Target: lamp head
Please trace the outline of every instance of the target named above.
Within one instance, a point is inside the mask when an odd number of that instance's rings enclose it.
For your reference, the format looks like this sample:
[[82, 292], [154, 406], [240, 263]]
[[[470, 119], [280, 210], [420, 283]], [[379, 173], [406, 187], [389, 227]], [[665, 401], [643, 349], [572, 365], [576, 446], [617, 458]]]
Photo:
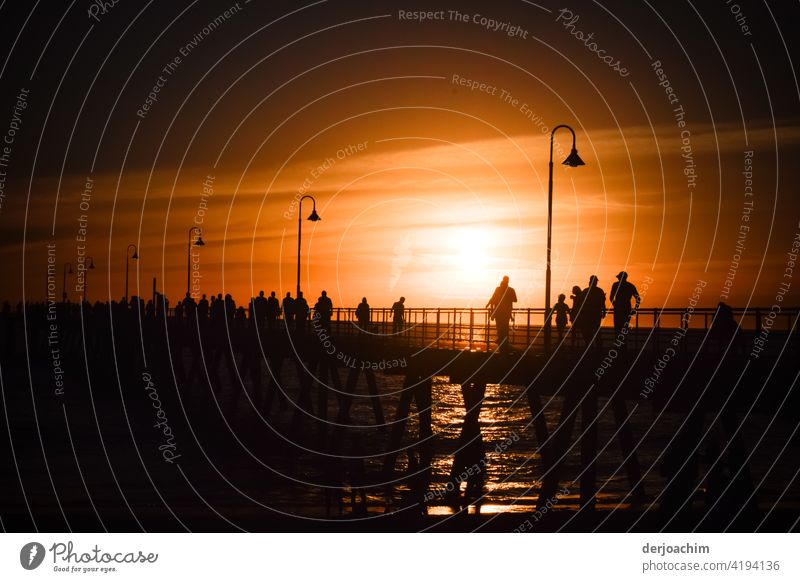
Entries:
[[315, 208], [314, 208], [311, 213], [307, 219], [307, 220], [316, 222], [321, 220], [321, 218], [317, 213]]
[[202, 238], [202, 235], [198, 235], [198, 237], [194, 244], [196, 246], [205, 246], [205, 244]]
[[68, 272], [68, 274], [73, 274], [73, 270], [71, 266], [70, 265]]
[[579, 156], [576, 148], [573, 147], [568, 157], [563, 161], [563, 165], [566, 165], [570, 167], [576, 167], [585, 165], [585, 163]]
[[134, 251], [134, 253], [131, 258], [135, 260], [138, 260], [139, 258], [138, 252], [136, 251]]
[[95, 267], [93, 261], [93, 259], [90, 259], [90, 264], [88, 268], [90, 269], [94, 269]]

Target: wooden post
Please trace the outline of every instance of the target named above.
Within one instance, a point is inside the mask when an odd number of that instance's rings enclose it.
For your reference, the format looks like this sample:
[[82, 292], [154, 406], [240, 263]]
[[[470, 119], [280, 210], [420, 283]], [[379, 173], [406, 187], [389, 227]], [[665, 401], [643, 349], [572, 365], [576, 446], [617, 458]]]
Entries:
[[582, 431], [581, 442], [581, 457], [580, 500], [582, 509], [594, 510], [596, 501], [596, 468], [597, 446], [597, 387], [594, 383], [589, 389], [589, 393], [584, 397], [581, 408], [581, 427]]
[[473, 308], [470, 308], [469, 332], [469, 348], [472, 349], [473, 341], [473, 333], [474, 319], [474, 315]]

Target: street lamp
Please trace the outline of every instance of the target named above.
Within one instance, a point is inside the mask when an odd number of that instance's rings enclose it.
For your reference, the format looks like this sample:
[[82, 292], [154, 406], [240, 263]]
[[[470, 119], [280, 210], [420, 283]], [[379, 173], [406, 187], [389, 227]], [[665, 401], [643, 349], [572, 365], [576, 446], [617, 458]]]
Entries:
[[302, 203], [304, 199], [308, 198], [312, 200], [313, 206], [312, 212], [307, 219], [308, 220], [313, 222], [320, 221], [321, 217], [316, 213], [316, 202], [313, 196], [305, 195], [300, 198], [298, 209], [298, 242], [297, 265], [297, 286], [296, 290], [298, 298], [300, 294], [301, 255], [301, 243], [302, 221]]
[[557, 126], [552, 130], [550, 138], [549, 179], [548, 190], [547, 246], [546, 255], [545, 309], [544, 336], [545, 348], [546, 352], [550, 353], [551, 345], [552, 317], [550, 304], [551, 284], [551, 245], [552, 223], [552, 203], [553, 181], [553, 149], [554, 135], [557, 130], [561, 128], [566, 128], [572, 133], [573, 143], [571, 153], [561, 164], [571, 167], [576, 167], [585, 165], [584, 161], [579, 157], [575, 144], [576, 138], [574, 130], [568, 125], [561, 124]]
[[84, 269], [84, 292], [83, 301], [88, 303], [88, 269], [95, 269], [92, 257], [85, 257], [89, 262], [89, 266]]
[[[192, 246], [204, 246], [205, 244], [202, 238], [202, 231], [200, 227], [196, 226], [192, 226], [189, 230], [189, 237], [187, 255], [187, 295], [190, 294], [191, 274], [191, 252]], [[196, 230], [197, 234], [197, 239], [193, 244], [192, 240], [192, 236]]]
[[[128, 304], [128, 291], [129, 287], [128, 283], [129, 279], [129, 257], [135, 260], [139, 259], [137, 246], [134, 244], [129, 244], [126, 250], [126, 260], [125, 283], [125, 303]], [[130, 253], [131, 247], [135, 251], [131, 257]]]
[[66, 280], [67, 274], [73, 275], [72, 266], [70, 262], [64, 263], [63, 270], [62, 293], [62, 302], [66, 302], [67, 297], [66, 286]]

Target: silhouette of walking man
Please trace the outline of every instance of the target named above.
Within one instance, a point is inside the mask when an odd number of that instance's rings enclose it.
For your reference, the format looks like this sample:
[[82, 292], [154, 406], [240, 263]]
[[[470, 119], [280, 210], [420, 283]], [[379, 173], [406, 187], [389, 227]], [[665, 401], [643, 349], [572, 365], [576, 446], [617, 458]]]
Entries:
[[597, 276], [592, 275], [589, 280], [589, 286], [582, 291], [581, 313], [579, 318], [581, 326], [581, 331], [585, 342], [588, 347], [594, 341], [598, 350], [602, 344], [599, 332], [602, 320], [606, 314], [606, 295], [603, 289], [597, 286], [598, 280]]
[[641, 298], [635, 286], [628, 281], [628, 273], [622, 270], [617, 276], [618, 281], [612, 285], [610, 299], [614, 309], [614, 328], [617, 335], [628, 324], [632, 312], [631, 305], [631, 299], [635, 298], [635, 305], [634, 309], [638, 310], [641, 302]]
[[259, 293], [258, 297], [254, 298], [251, 304], [252, 310], [249, 317], [254, 320], [258, 329], [263, 329], [267, 317], [266, 308], [267, 301], [264, 295], [264, 291], [262, 289]]
[[392, 305], [393, 319], [393, 333], [397, 334], [398, 333], [402, 332], [403, 328], [404, 320], [404, 307], [405, 297], [401, 296], [399, 300]]
[[319, 320], [319, 325], [324, 329], [328, 330], [330, 325], [332, 315], [333, 307], [331, 299], [327, 296], [327, 292], [323, 290], [314, 307], [315, 315]]
[[497, 332], [497, 341], [498, 347], [501, 352], [508, 352], [510, 348], [508, 340], [509, 330], [509, 322], [512, 317], [513, 303], [517, 302], [517, 297], [514, 289], [509, 286], [509, 276], [504, 276], [500, 284], [495, 290], [485, 308], [491, 308], [490, 317], [495, 320]]
[[367, 302], [367, 298], [363, 297], [361, 302], [358, 306], [356, 310], [356, 317], [358, 322], [358, 326], [362, 332], [368, 331], [370, 320], [370, 307]]
[[291, 297], [291, 293], [287, 292], [283, 300], [283, 312], [285, 324], [288, 330], [291, 326], [290, 324], [294, 321], [295, 311], [295, 299]]
[[279, 302], [274, 291], [272, 291], [270, 296], [266, 300], [266, 320], [268, 329], [275, 329], [277, 319], [281, 311]]
[[306, 332], [306, 324], [309, 313], [309, 306], [307, 301], [304, 297], [302, 291], [299, 292], [297, 297], [294, 301], [294, 311], [295, 329], [299, 332]]

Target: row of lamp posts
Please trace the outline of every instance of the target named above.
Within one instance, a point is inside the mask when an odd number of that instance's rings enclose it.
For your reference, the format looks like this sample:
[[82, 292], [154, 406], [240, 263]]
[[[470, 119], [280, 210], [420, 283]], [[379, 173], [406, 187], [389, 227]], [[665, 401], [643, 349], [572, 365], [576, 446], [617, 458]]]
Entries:
[[[547, 220], [546, 270], [545, 283], [545, 310], [544, 333], [545, 350], [550, 353], [551, 347], [552, 321], [551, 306], [551, 264], [552, 230], [553, 172], [553, 152], [554, 136], [557, 130], [564, 128], [571, 132], [573, 140], [571, 152], [561, 164], [571, 167], [578, 167], [586, 164], [579, 156], [576, 147], [576, 136], [574, 130], [568, 125], [562, 124], [555, 127], [550, 133], [550, 143]], [[302, 208], [303, 200], [310, 199], [313, 205], [312, 211], [307, 220], [314, 222], [322, 220], [316, 210], [316, 200], [311, 195], [305, 195], [300, 198], [298, 207], [297, 272], [296, 291], [298, 298], [301, 291], [300, 283], [301, 277], [302, 218]], [[187, 250], [187, 296], [191, 290], [191, 252], [193, 246], [204, 246], [201, 229], [193, 225], [189, 230], [189, 236]], [[129, 278], [129, 259], [139, 260], [138, 249], [135, 244], [129, 244], [126, 251], [125, 290], [125, 301], [128, 302]], [[65, 263], [62, 287], [62, 300], [66, 302], [66, 274], [73, 274], [71, 263]], [[88, 295], [88, 271], [85, 275], [84, 288], [84, 300]], [[92, 257], [86, 258], [90, 261], [87, 269], [95, 269]]]

